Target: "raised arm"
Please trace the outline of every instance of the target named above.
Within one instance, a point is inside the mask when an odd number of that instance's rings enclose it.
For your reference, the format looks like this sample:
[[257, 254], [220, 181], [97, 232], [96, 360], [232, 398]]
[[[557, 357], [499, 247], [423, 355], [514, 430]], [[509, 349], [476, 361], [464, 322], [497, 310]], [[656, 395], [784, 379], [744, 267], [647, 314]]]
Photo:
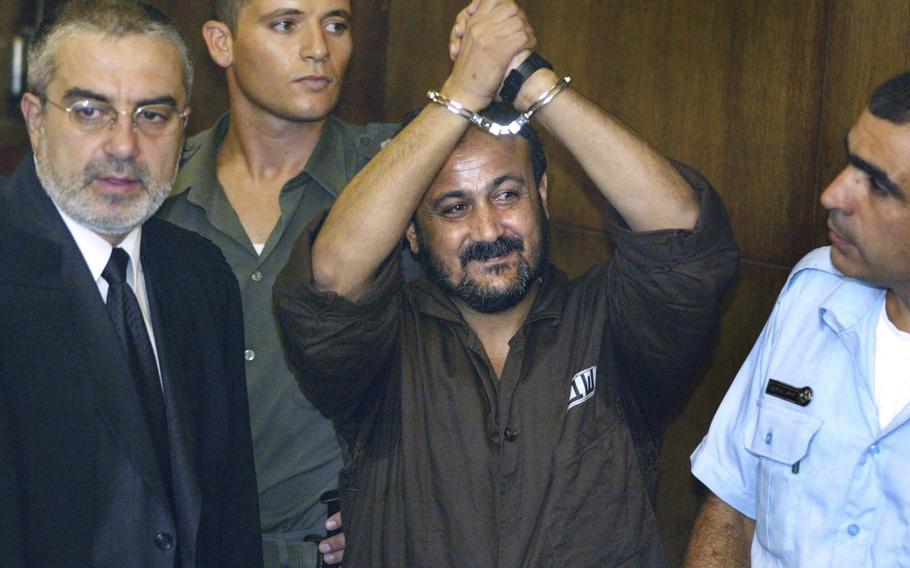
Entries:
[[[694, 192], [669, 162], [645, 141], [617, 119], [569, 87], [533, 116], [569, 150], [598, 188], [623, 217], [632, 230], [641, 231], [676, 228], [693, 229], [699, 214], [699, 206]], [[533, 74], [521, 88], [515, 102], [516, 110], [525, 111], [544, 93], [559, 81], [560, 77], [550, 69], [541, 69]]]
[[702, 506], [696, 518], [684, 563], [684, 568], [737, 568], [750, 566], [750, 549], [755, 527], [754, 521], [728, 505], [711, 492]]
[[[468, 127], [466, 120], [437, 105], [428, 105], [419, 116], [391, 141], [348, 185], [339, 197], [313, 245], [312, 257], [315, 286], [333, 292], [354, 301], [358, 299], [383, 261], [400, 241], [423, 195]], [[441, 90], [443, 95], [462, 104], [470, 110], [479, 111], [491, 102], [511, 62], [518, 54], [534, 45], [533, 32], [522, 12], [512, 0], [479, 0], [472, 3], [473, 13], [466, 22], [460, 52], [455, 60], [452, 71]]]

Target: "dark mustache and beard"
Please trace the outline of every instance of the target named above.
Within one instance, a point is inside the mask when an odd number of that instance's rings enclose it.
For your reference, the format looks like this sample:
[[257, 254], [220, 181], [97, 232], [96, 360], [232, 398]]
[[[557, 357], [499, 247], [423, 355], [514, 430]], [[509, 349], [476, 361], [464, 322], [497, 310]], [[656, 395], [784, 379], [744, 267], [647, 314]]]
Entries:
[[[549, 241], [549, 228], [547, 219], [538, 211], [538, 227], [541, 238], [537, 250], [532, 250], [530, 259], [525, 256], [525, 242], [521, 237], [504, 235], [492, 242], [475, 242], [464, 249], [459, 256], [463, 276], [457, 284], [452, 282], [452, 274], [428, 243], [422, 230], [414, 223], [420, 252], [415, 255], [430, 280], [446, 292], [462, 301], [476, 311], [483, 313], [497, 313], [515, 306], [525, 297], [534, 281], [538, 278], [546, 260]], [[468, 277], [467, 266], [470, 261], [484, 261], [507, 255], [513, 252], [518, 252], [518, 263], [516, 275], [505, 288], [488, 286]], [[498, 265], [489, 268], [491, 274], [496, 275], [510, 269], [506, 266]]]

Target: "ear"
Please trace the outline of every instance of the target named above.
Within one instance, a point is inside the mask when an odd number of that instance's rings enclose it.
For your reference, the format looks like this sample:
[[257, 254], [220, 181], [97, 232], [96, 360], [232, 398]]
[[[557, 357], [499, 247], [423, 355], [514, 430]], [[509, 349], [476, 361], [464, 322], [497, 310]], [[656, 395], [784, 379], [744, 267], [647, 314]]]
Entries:
[[411, 252], [415, 254], [419, 254], [419, 247], [417, 238], [415, 225], [414, 225], [413, 220], [409, 225], [406, 231], [405, 236], [408, 241]]
[[39, 98], [32, 93], [28, 92], [23, 95], [20, 104], [20, 108], [25, 121], [30, 139], [34, 142], [37, 138], [44, 116], [43, 107]]
[[227, 68], [231, 66], [233, 62], [233, 49], [232, 44], [233, 40], [231, 31], [225, 23], [214, 20], [209, 20], [203, 25], [202, 34], [212, 60], [218, 65], [223, 68]]
[[538, 185], [538, 190], [539, 194], [546, 218], [549, 219], [548, 200], [547, 201], [548, 191], [548, 180], [546, 172], [544, 172]]

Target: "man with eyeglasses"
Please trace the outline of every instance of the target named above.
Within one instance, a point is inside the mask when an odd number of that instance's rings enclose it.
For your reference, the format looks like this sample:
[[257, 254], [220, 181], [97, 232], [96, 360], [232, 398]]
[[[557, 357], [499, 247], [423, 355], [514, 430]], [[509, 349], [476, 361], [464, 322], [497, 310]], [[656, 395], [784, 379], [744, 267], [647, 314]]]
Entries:
[[0, 181], [0, 564], [6, 567], [109, 566], [247, 568], [261, 565], [258, 507], [243, 364], [242, 310], [236, 281], [218, 249], [202, 237], [151, 217], [172, 188], [189, 108], [192, 68], [184, 40], [174, 25], [157, 9], [137, 0], [75, 0], [61, 9], [55, 23], [40, 32], [29, 53], [29, 90], [21, 104], [34, 154], [26, 157], [11, 176]]

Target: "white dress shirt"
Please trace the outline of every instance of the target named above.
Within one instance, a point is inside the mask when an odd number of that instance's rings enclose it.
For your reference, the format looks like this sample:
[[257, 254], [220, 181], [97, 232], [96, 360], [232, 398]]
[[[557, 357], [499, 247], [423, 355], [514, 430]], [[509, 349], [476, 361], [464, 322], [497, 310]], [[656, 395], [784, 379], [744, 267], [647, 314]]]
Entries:
[[[102, 273], [110, 258], [113, 248], [109, 242], [93, 231], [80, 224], [58, 207], [56, 207], [79, 248], [97, 286], [102, 299], [105, 303], [109, 286]], [[160, 366], [154, 332], [152, 327], [145, 283], [140, 260], [141, 226], [134, 228], [117, 246], [126, 251], [130, 259], [126, 271], [127, 283], [132, 289], [138, 301], [146, 326], [159, 369], [160, 377]]]

